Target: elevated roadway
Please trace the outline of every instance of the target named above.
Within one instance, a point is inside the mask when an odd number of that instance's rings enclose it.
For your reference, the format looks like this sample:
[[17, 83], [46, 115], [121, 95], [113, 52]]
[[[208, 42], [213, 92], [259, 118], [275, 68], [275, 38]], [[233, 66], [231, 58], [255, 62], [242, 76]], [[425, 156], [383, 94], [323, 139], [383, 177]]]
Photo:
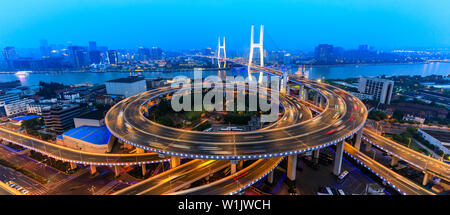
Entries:
[[357, 150], [349, 144], [345, 143], [345, 152], [355, 159], [365, 167], [372, 171], [376, 175], [381, 178], [398, 191], [403, 194], [408, 195], [434, 195], [434, 193], [413, 182], [399, 174], [393, 171], [387, 167], [379, 163], [372, 159], [368, 156], [361, 152]]
[[[144, 117], [141, 111], [143, 105], [150, 99], [164, 96], [174, 90], [167, 87], [151, 90], [123, 100], [110, 109], [105, 118], [105, 123], [113, 135], [125, 142], [148, 151], [175, 156], [199, 159], [216, 159], [231, 160], [267, 158], [285, 156], [322, 148], [339, 142], [352, 135], [362, 127], [367, 117], [367, 111], [363, 103], [351, 94], [329, 85], [307, 80], [296, 80], [296, 83], [306, 85], [326, 98], [326, 108], [319, 116], [304, 122], [278, 128], [248, 132], [206, 132], [188, 131], [169, 127], [154, 123]], [[280, 103], [293, 99], [280, 93]], [[290, 111], [286, 107], [284, 111]]]
[[[113, 194], [116, 195], [148, 195], [171, 194], [184, 187], [198, 180], [229, 166], [230, 162], [223, 160], [204, 160], [196, 159], [179, 166], [133, 185]], [[200, 188], [190, 188], [181, 192], [188, 194], [233, 194], [246, 188], [263, 177], [273, 169], [282, 159], [282, 157], [268, 159], [260, 159], [251, 164], [250, 166], [227, 177], [214, 182], [210, 185], [200, 186]], [[290, 123], [296, 123], [311, 119], [312, 115], [311, 111], [305, 105], [290, 102], [285, 104], [286, 109], [296, 109], [296, 111], [284, 112], [281, 119], [270, 125], [261, 129], [262, 130], [270, 129], [276, 127], [286, 126]]]
[[433, 174], [450, 181], [450, 164], [441, 161], [425, 155], [402, 145], [384, 137], [369, 129], [365, 128], [364, 130], [362, 139], [366, 141], [371, 144], [375, 145], [388, 153], [401, 159], [402, 160], [406, 161], [417, 168], [425, 172], [430, 172]]
[[236, 194], [250, 186], [264, 177], [272, 171], [282, 161], [283, 157], [277, 157], [279, 158], [264, 159], [260, 159], [256, 161], [247, 167], [237, 172], [226, 177], [211, 183], [197, 187], [177, 192], [169, 193], [169, 195], [229, 195]]
[[0, 138], [21, 146], [41, 153], [58, 160], [86, 165], [100, 165], [104, 166], [129, 165], [136, 165], [167, 161], [169, 160], [166, 158], [162, 158], [156, 153], [128, 154], [118, 154], [96, 153], [87, 152], [73, 149], [35, 138], [3, 128], [0, 128]]
[[158, 195], [165, 194], [169, 192], [174, 192], [184, 187], [189, 186], [193, 182], [205, 177], [229, 166], [229, 162], [222, 160], [210, 160], [206, 161], [204, 160], [196, 159], [166, 171], [155, 176], [138, 183], [138, 184], [128, 187], [120, 191], [115, 193], [114, 195]]

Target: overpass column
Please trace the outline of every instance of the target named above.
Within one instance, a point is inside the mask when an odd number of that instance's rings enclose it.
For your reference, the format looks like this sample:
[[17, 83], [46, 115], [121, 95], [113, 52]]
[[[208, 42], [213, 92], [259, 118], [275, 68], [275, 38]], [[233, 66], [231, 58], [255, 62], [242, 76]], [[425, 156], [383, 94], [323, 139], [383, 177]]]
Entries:
[[370, 152], [372, 148], [372, 144], [366, 141], [366, 145], [365, 150], [366, 152]]
[[314, 96], [314, 105], [318, 106], [319, 102], [319, 94], [316, 92]]
[[116, 165], [114, 166], [114, 170], [115, 176], [116, 178], [120, 176], [120, 167]]
[[391, 167], [393, 167], [398, 165], [399, 158], [392, 155], [391, 156], [391, 165], [390, 163]]
[[174, 168], [180, 165], [180, 157], [175, 156], [171, 156], [170, 161], [171, 168]]
[[424, 176], [422, 184], [423, 186], [427, 185], [432, 178], [432, 175], [430, 173], [426, 172], [424, 172]]
[[303, 100], [304, 87], [305, 86], [301, 85], [298, 93], [300, 94], [298, 95], [301, 100]]
[[110, 152], [112, 151], [114, 144], [116, 141], [117, 139], [118, 138], [113, 135], [111, 133], [107, 144], [108, 146], [108, 147], [107, 151]]
[[267, 178], [267, 182], [270, 184], [274, 183], [273, 182], [274, 174], [275, 169], [273, 170], [268, 174]]
[[326, 100], [322, 97], [320, 97], [319, 104], [318, 106], [321, 108], [326, 108], [324, 107], [325, 103], [324, 100]]
[[70, 168], [73, 170], [77, 168], [77, 164], [73, 162], [70, 162]]
[[[141, 166], [142, 170], [142, 176], [145, 177], [146, 173], [146, 164], [142, 164]], [[145, 153], [145, 150], [140, 148], [135, 148], [137, 149], [137, 153]]]
[[96, 166], [94, 165], [90, 165], [90, 174], [93, 175], [97, 173]]
[[289, 156], [288, 157], [288, 161], [287, 176], [291, 182], [295, 181], [296, 176], [297, 162], [297, 155], [291, 155]]
[[237, 170], [242, 170], [244, 165], [244, 160], [239, 160], [237, 166]]
[[320, 153], [320, 149], [317, 149], [313, 151], [313, 161], [317, 164], [319, 159]]
[[142, 169], [142, 176], [145, 177], [146, 173], [146, 164], [145, 163], [141, 165]]
[[341, 167], [343, 155], [344, 148], [345, 142], [343, 141], [336, 144], [336, 153], [333, 165], [333, 174], [337, 176], [338, 175], [339, 175], [341, 171]]
[[362, 136], [363, 129], [361, 128], [355, 135], [355, 145], [354, 145], [356, 150], [359, 151], [360, 151], [361, 140]]
[[232, 160], [230, 161], [231, 167], [230, 175], [236, 173], [237, 169], [237, 167], [238, 161], [236, 160]]
[[303, 98], [304, 101], [308, 101], [308, 90], [305, 86], [303, 89], [304, 92], [302, 93], [304, 93]]

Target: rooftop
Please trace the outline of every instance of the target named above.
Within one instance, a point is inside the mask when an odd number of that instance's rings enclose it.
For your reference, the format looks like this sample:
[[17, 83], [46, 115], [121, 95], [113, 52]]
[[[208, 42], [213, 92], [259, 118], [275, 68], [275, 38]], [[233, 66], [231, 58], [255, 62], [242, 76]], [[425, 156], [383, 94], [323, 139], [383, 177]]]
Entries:
[[106, 126], [94, 127], [96, 126], [80, 126], [82, 127], [74, 128], [72, 129], [59, 136], [58, 139], [63, 139], [64, 137], [65, 136], [84, 141], [92, 144], [99, 145], [107, 145], [111, 134], [109, 130], [108, 130]]
[[34, 115], [27, 115], [29, 116], [17, 117], [12, 119], [12, 120], [17, 121], [21, 121], [30, 119], [39, 118], [40, 118], [40, 116]]
[[106, 82], [121, 83], [133, 83], [139, 81], [144, 80], [144, 77], [142, 76], [128, 76], [130, 77], [116, 79], [110, 80]]
[[105, 116], [108, 110], [106, 108], [103, 108], [99, 109], [89, 112], [78, 117], [75, 118], [92, 119], [99, 120], [104, 119]]

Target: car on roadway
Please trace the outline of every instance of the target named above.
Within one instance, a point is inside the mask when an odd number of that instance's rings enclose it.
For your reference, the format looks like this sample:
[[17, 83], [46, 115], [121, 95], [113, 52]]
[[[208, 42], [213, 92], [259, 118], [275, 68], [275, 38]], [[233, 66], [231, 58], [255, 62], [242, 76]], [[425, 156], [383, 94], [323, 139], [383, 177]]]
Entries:
[[15, 189], [19, 191], [21, 191], [23, 188], [21, 186], [17, 185], [16, 187], [15, 185]]
[[329, 187], [325, 187], [321, 186], [320, 188], [319, 186], [319, 193], [318, 191], [317, 195], [334, 195], [331, 188]]
[[338, 180], [341, 181], [343, 181], [348, 174], [349, 172], [345, 170], [346, 171], [344, 171], [338, 176]]
[[17, 185], [12, 181], [9, 181], [7, 184], [9, 187], [13, 188]]

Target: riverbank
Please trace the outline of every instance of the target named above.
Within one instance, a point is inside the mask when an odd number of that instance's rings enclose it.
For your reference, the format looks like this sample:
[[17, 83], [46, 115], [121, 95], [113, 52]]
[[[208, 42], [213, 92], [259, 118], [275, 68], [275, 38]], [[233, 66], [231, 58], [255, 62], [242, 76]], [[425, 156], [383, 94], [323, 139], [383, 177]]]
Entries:
[[[345, 65], [323, 66], [313, 67], [310, 72], [310, 79], [337, 79], [356, 78], [362, 76], [382, 76], [380, 75], [393, 76], [407, 75], [411, 76], [418, 75], [422, 76], [437, 75], [448, 75], [450, 70], [450, 63], [431, 63], [429, 64], [370, 64], [364, 65], [360, 64], [357, 66], [353, 65]], [[103, 72], [81, 71], [65, 71], [34, 72], [23, 75], [12, 73], [0, 73], [0, 79], [3, 82], [20, 80], [22, 86], [38, 85], [40, 81], [47, 82], [57, 82], [67, 85], [90, 84], [103, 84], [109, 80], [127, 77], [131, 71], [107, 71]], [[140, 72], [146, 79], [159, 78], [172, 78], [178, 76], [192, 77], [194, 73], [193, 70], [174, 70], [162, 72], [160, 71]], [[218, 68], [214, 69], [205, 69], [202, 76], [214, 75], [218, 75]], [[245, 70], [232, 70], [233, 72], [226, 75], [236, 75], [247, 76]], [[292, 68], [289, 73], [295, 73], [298, 69]]]

